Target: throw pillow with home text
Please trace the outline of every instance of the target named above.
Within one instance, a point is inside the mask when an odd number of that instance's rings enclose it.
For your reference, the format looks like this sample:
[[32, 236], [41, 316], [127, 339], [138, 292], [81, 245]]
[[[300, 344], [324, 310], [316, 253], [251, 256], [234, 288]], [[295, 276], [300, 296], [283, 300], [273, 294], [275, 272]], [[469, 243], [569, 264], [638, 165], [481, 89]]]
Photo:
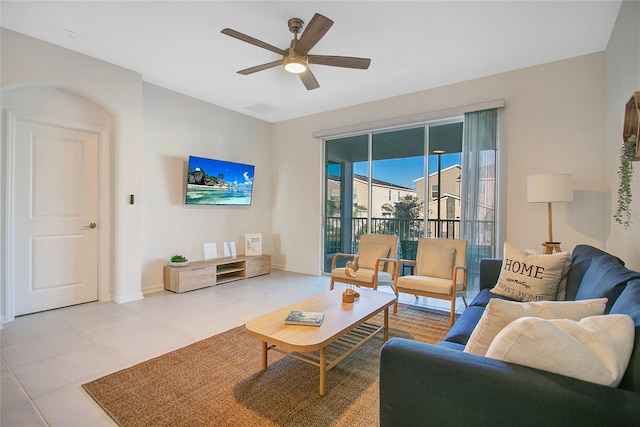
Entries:
[[552, 254], [538, 254], [527, 251], [521, 250], [505, 241], [504, 248], [504, 257], [500, 275], [497, 283], [489, 292], [520, 301], [536, 301], [555, 300], [557, 295], [560, 283], [567, 271], [565, 266], [569, 257], [568, 251]]

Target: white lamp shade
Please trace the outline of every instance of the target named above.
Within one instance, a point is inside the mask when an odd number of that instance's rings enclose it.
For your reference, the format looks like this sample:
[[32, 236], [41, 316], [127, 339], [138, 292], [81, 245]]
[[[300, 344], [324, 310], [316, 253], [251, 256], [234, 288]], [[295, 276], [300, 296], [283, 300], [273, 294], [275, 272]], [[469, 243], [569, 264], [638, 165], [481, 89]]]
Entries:
[[527, 176], [527, 202], [569, 202], [573, 201], [573, 194], [572, 175], [568, 174], [543, 174], [539, 175]]

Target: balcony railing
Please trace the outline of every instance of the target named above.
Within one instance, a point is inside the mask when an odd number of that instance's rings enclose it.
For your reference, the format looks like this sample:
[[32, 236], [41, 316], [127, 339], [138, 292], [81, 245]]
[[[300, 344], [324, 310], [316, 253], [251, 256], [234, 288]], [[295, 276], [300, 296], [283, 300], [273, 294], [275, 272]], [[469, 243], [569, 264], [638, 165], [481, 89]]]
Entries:
[[[400, 241], [416, 241], [421, 237], [459, 238], [460, 234], [460, 220], [454, 220], [418, 219], [376, 218], [371, 218], [371, 233], [376, 234], [397, 235]], [[328, 254], [343, 251], [341, 239], [341, 217], [327, 217], [326, 231], [327, 241], [326, 250]], [[351, 218], [352, 225], [351, 252], [357, 252], [359, 236], [367, 233], [367, 218]]]
[[[462, 238], [460, 231], [460, 220], [414, 219], [380, 218], [371, 218], [371, 233], [376, 234], [398, 235], [400, 242], [398, 258], [415, 259], [417, 244], [417, 240], [422, 237]], [[344, 247], [342, 242], [341, 217], [327, 217], [325, 251], [328, 261], [332, 253], [343, 252], [357, 253], [360, 235], [367, 233], [367, 218], [351, 218], [351, 238], [347, 245], [350, 247]], [[469, 246], [468, 262], [479, 262], [480, 259], [493, 256], [494, 236], [494, 221], [477, 221], [472, 225], [477, 228], [476, 232], [477, 244]]]
[[[371, 233], [380, 234], [397, 235], [400, 241], [398, 258], [415, 259], [417, 250], [417, 240], [422, 237], [438, 237], [438, 230], [440, 238], [462, 238], [460, 231], [460, 220], [414, 219], [380, 218], [371, 218]], [[467, 290], [469, 298], [473, 297], [478, 290], [479, 276], [479, 263], [481, 259], [494, 256], [495, 225], [493, 221], [477, 221], [469, 225], [476, 228], [475, 233], [476, 243], [468, 246], [467, 258], [468, 276]], [[367, 233], [367, 218], [351, 218], [351, 240], [344, 247], [342, 241], [342, 223], [340, 217], [326, 217], [325, 266], [325, 272], [330, 273], [333, 254], [341, 252], [357, 253], [360, 235]]]

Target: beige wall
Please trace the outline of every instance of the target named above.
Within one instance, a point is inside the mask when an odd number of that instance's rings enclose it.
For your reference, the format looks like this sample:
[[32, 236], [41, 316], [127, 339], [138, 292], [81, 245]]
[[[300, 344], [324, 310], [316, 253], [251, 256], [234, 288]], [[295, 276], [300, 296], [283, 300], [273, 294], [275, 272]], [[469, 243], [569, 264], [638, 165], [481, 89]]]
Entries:
[[640, 90], [640, 23], [640, 1], [624, 1], [621, 7], [606, 53], [606, 131], [602, 149], [603, 159], [606, 163], [606, 205], [605, 209], [606, 235], [606, 249], [622, 258], [629, 267], [640, 271], [640, 162], [634, 162], [634, 178], [632, 186], [633, 201], [632, 206], [632, 226], [625, 230], [612, 219], [612, 214], [617, 210], [617, 202], [619, 151], [622, 144], [622, 128], [624, 117], [624, 106], [634, 91]]
[[[271, 124], [149, 84], [144, 84], [143, 145], [144, 158], [142, 163], [144, 199], [142, 203], [143, 224], [142, 231], [142, 287], [145, 292], [162, 288], [162, 269], [170, 256], [179, 250], [190, 260], [204, 260], [203, 243], [216, 241], [218, 254], [222, 255], [222, 242], [235, 241], [238, 253], [244, 253], [244, 233], [261, 233], [263, 237], [262, 245], [264, 253], [272, 253], [271, 224]], [[255, 165], [254, 186], [251, 207], [227, 206], [184, 206], [185, 180], [189, 155], [225, 160]]]
[[[274, 251], [273, 262], [287, 269], [314, 274], [320, 273], [321, 229], [301, 219], [321, 216], [321, 196], [322, 168], [321, 141], [314, 139], [312, 133], [316, 131], [405, 116], [498, 99], [505, 99], [505, 106], [502, 119], [503, 191], [505, 238], [516, 245], [539, 249], [546, 235], [546, 206], [526, 203], [526, 177], [531, 174], [561, 172], [574, 174], [574, 203], [554, 205], [554, 234], [568, 250], [581, 243], [605, 247], [605, 224], [602, 219], [605, 208], [605, 167], [602, 157], [605, 109], [605, 54], [597, 53], [407, 95], [274, 124], [274, 167], [284, 176], [299, 176], [299, 180], [278, 179], [274, 189], [273, 212], [273, 231], [280, 242], [280, 251]], [[299, 194], [302, 187], [308, 191], [295, 207], [295, 216], [291, 211], [292, 202], [285, 194]], [[299, 161], [287, 162], [288, 154]]]

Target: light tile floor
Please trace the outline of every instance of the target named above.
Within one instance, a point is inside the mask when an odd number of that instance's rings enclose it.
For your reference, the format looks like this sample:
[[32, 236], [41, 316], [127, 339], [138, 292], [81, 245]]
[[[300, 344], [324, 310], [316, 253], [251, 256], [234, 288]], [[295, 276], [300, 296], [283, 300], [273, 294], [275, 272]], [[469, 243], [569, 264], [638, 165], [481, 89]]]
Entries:
[[[4, 427], [41, 426], [64, 426], [75, 427], [116, 425], [81, 388], [81, 384], [244, 324], [250, 319], [328, 290], [329, 278], [324, 276], [310, 276], [274, 270], [272, 274], [180, 294], [165, 291], [147, 295], [141, 300], [123, 304], [107, 303], [91, 303], [19, 317], [14, 322], [6, 323], [0, 333], [1, 365], [0, 404], [0, 425]], [[447, 310], [448, 302], [421, 298], [417, 300], [411, 295], [400, 294], [401, 301]], [[384, 286], [378, 289], [390, 293], [391, 288]], [[337, 284], [335, 289], [340, 290], [343, 285]]]

